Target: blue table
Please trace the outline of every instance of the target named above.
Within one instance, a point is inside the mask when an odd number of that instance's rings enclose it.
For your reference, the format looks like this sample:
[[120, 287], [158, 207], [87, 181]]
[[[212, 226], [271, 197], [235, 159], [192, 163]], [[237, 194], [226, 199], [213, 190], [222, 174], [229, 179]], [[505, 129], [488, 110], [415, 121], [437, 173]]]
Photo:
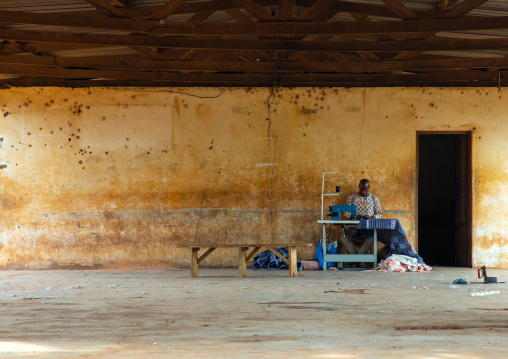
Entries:
[[373, 227], [374, 235], [374, 254], [326, 254], [326, 224], [335, 225], [353, 225], [361, 223], [359, 220], [320, 220], [316, 221], [323, 225], [323, 236], [322, 241], [323, 259], [323, 270], [327, 270], [327, 262], [372, 262], [375, 266], [377, 263], [377, 230]]

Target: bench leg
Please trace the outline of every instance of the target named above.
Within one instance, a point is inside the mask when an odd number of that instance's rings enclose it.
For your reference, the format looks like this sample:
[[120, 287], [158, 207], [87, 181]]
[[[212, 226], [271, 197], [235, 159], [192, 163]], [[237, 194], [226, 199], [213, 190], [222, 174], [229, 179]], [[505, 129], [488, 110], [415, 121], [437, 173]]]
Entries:
[[289, 246], [289, 276], [292, 277], [296, 277], [297, 275], [297, 247], [293, 246]]
[[192, 278], [198, 277], [198, 256], [199, 248], [192, 248], [191, 251], [191, 277], [194, 277]]
[[239, 258], [239, 276], [241, 277], [245, 277], [247, 273], [247, 251], [249, 247], [240, 247]]

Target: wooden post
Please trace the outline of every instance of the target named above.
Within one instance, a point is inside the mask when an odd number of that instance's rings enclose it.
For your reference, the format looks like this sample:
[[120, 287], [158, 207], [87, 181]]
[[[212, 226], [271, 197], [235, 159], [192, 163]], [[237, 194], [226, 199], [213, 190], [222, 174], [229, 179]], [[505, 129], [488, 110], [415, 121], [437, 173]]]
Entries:
[[246, 261], [247, 255], [247, 251], [249, 247], [240, 247], [239, 258], [239, 276], [241, 277], [245, 277], [247, 273], [247, 259]]
[[292, 277], [296, 277], [297, 275], [297, 247], [295, 246], [289, 246], [289, 276]]
[[196, 278], [194, 277], [198, 277], [198, 256], [199, 248], [193, 247], [192, 246], [191, 257], [191, 277]]

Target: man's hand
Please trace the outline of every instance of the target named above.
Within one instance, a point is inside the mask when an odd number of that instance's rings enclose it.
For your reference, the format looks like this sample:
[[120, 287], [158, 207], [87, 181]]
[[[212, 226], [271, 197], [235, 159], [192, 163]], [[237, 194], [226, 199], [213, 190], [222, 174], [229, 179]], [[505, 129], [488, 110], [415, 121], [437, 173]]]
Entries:
[[376, 217], [374, 216], [370, 216], [370, 217], [365, 215], [361, 216], [363, 215], [356, 215], [356, 216], [349, 218], [352, 220], [357, 220], [366, 219], [366, 220], [370, 219], [374, 219]]

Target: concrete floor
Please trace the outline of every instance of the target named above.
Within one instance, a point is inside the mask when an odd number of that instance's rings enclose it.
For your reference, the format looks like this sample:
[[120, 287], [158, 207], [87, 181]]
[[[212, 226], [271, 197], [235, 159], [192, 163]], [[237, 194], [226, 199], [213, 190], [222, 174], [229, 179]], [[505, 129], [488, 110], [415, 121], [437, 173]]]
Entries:
[[[358, 271], [300, 271], [298, 278], [289, 278], [286, 270], [249, 270], [246, 278], [237, 277], [237, 269], [200, 269], [200, 277], [192, 279], [188, 270], [42, 271], [2, 271], [0, 277], [0, 358], [286, 358], [346, 359], [359, 358], [506, 358], [508, 354], [508, 284], [451, 285], [453, 280], [468, 275], [470, 281], [477, 281], [476, 269], [462, 268], [435, 268], [435, 272], [417, 273], [378, 273]], [[508, 280], [508, 270], [489, 269], [488, 274], [504, 281]], [[470, 294], [485, 290], [501, 293], [477, 297]]]

